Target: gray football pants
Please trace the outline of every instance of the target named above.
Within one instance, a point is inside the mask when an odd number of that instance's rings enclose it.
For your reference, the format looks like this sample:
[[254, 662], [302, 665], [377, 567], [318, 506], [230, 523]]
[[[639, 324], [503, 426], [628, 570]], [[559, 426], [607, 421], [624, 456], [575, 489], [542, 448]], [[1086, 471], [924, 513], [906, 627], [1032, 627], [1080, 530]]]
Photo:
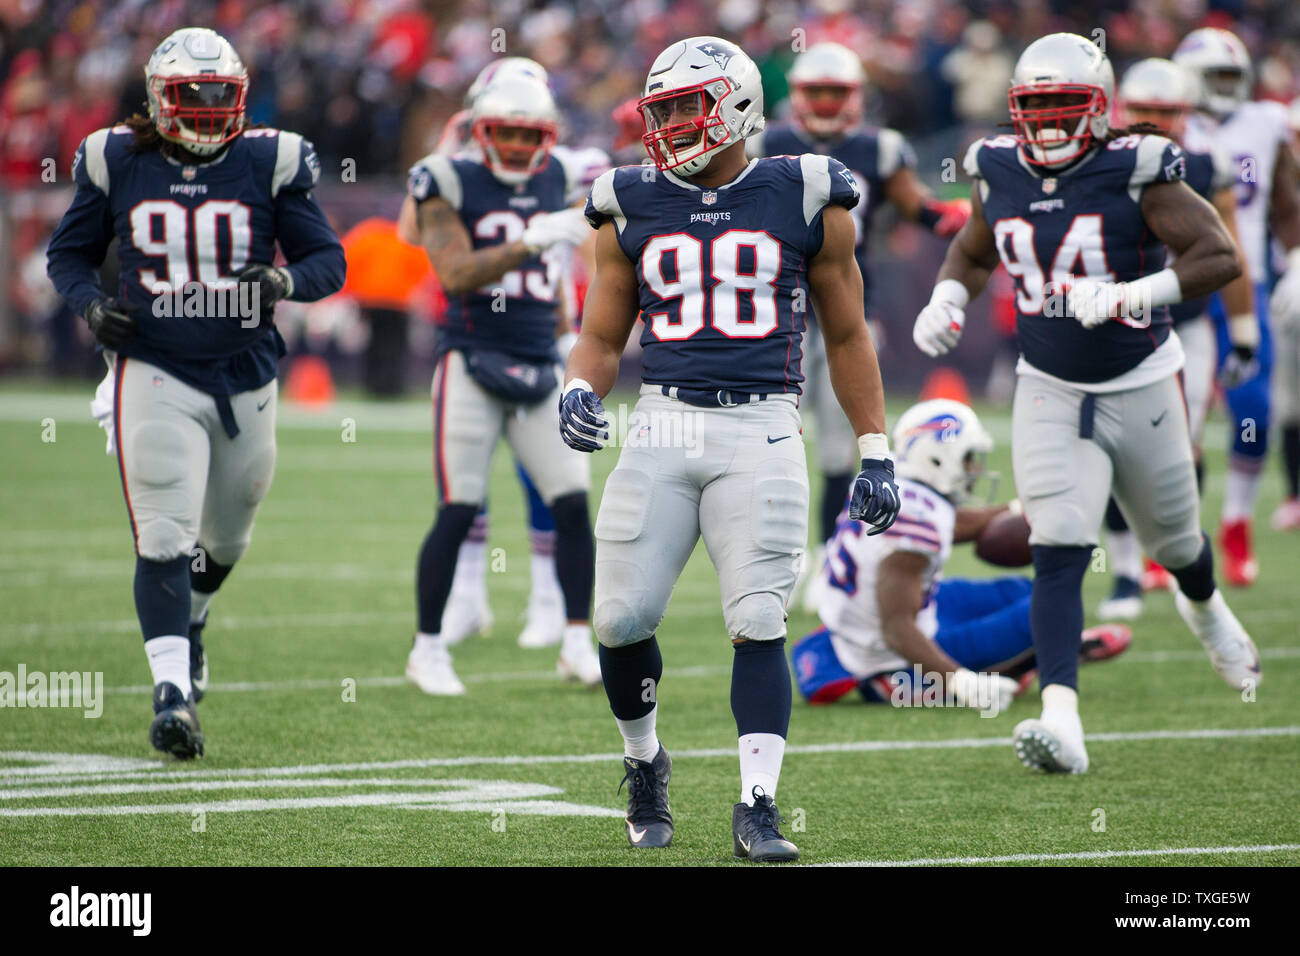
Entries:
[[215, 562], [232, 566], [247, 550], [257, 510], [271, 483], [276, 459], [275, 429], [277, 382], [228, 397], [240, 433], [231, 439], [224, 430], [215, 399], [146, 361], [115, 357], [115, 427], [121, 480], [139, 556], [161, 562], [191, 553], [200, 541]]
[[617, 647], [649, 639], [658, 628], [679, 575], [701, 535], [718, 576], [726, 630], [731, 639], [774, 640], [785, 636], [787, 607], [806, 542], [809, 498], [806, 458], [794, 396], [774, 396], [766, 401], [726, 408], [698, 408], [660, 394], [658, 386], [643, 386], [616, 466], [605, 485], [595, 529], [596, 544], [594, 629], [602, 645]]
[[1031, 530], [1031, 545], [1095, 546], [1109, 497], [1112, 493], [1146, 553], [1165, 567], [1179, 569], [1194, 563], [1202, 547], [1198, 497], [1186, 409], [1176, 375], [1149, 385], [1120, 392], [1093, 394], [1030, 374], [1018, 377], [1013, 409], [1013, 465], [1017, 489]]

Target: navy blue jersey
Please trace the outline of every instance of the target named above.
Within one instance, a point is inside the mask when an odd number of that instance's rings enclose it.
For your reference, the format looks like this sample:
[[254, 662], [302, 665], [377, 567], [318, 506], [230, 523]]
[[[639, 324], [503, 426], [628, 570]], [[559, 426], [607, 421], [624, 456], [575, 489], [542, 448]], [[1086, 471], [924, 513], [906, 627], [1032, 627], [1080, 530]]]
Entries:
[[164, 156], [160, 150], [132, 153], [133, 133], [125, 125], [94, 132], [80, 144], [72, 165], [77, 194], [48, 244], [48, 274], [59, 293], [78, 314], [103, 293], [97, 273], [112, 238], [119, 239], [120, 285], [116, 293], [140, 328], [137, 337], [117, 351], [157, 365], [210, 395], [229, 395], [261, 387], [274, 378], [285, 344], [265, 316], [255, 325], [234, 312], [237, 299], [207, 297], [206, 290], [231, 290], [237, 285], [232, 277], [253, 263], [273, 264], [278, 242], [294, 284], [290, 299], [310, 302], [338, 291], [344, 282], [346, 264], [341, 244], [310, 191], [319, 177], [319, 162], [311, 144], [296, 134], [272, 129], [248, 130], [209, 163], [187, 165]]
[[747, 142], [747, 149], [752, 155], [773, 156], [813, 153], [832, 156], [846, 166], [857, 181], [862, 198], [854, 212], [857, 237], [855, 251], [863, 277], [864, 302], [870, 302], [871, 277], [867, 259], [867, 242], [875, 214], [885, 199], [885, 184], [899, 168], [916, 166], [916, 155], [900, 133], [891, 129], [862, 128], [832, 139], [817, 139], [794, 124], [774, 124]]
[[638, 271], [644, 382], [693, 389], [725, 389], [760, 394], [801, 391], [801, 344], [809, 298], [806, 263], [820, 250], [823, 239], [822, 211], [829, 204], [852, 209], [861, 199], [852, 174], [835, 159], [808, 154], [798, 157], [754, 159], [733, 182], [715, 189], [702, 188], [650, 166], [624, 166], [598, 177], [587, 200], [586, 216], [595, 227], [614, 221], [619, 245]]
[[[1231, 169], [1224, 169], [1223, 160], [1212, 153], [1185, 150], [1187, 170], [1186, 181], [1191, 188], [1204, 198], [1211, 201], [1218, 190], [1231, 187], [1233, 176]], [[1174, 325], [1195, 319], [1205, 314], [1208, 307], [1209, 296], [1174, 304], [1169, 307]]]
[[[448, 202], [460, 215], [475, 250], [518, 241], [532, 217], [565, 209], [570, 179], [564, 163], [554, 157], [538, 172], [518, 187], [501, 183], [480, 159], [431, 154], [411, 168], [407, 188], [417, 203], [438, 197]], [[559, 360], [555, 345], [558, 316], [557, 277], [541, 256], [529, 258], [497, 280], [467, 293], [448, 297], [448, 308], [438, 335], [440, 349], [492, 349], [531, 361]]]
[[1023, 162], [1014, 137], [1000, 136], [973, 143], [965, 158], [965, 171], [978, 180], [984, 216], [994, 234], [1002, 262], [1016, 284], [1017, 338], [1021, 354], [1034, 368], [1071, 382], [1092, 383], [1108, 381], [1136, 366], [1168, 338], [1171, 322], [1168, 306], [1151, 310], [1149, 327], [1136, 327], [1136, 320], [1114, 320], [1090, 330], [1066, 314], [1059, 297], [1049, 293], [1075, 276], [1115, 282], [1130, 281], [1160, 271], [1166, 264], [1166, 249], [1143, 220], [1140, 204], [1143, 188], [1154, 183], [1178, 182], [1185, 178], [1185, 155], [1179, 146], [1162, 137], [1133, 135], [1120, 138], [1101, 146], [1070, 168], [1051, 177]]

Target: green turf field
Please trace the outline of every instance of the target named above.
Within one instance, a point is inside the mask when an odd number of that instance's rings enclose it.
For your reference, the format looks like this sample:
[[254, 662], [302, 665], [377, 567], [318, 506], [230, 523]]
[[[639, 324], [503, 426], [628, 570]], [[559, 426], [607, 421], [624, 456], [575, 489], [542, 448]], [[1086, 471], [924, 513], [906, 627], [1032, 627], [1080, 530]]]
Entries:
[[[161, 757], [148, 745], [150, 679], [131, 600], [133, 549], [115, 466], [84, 410], [91, 388], [36, 393], [11, 386], [0, 391], [0, 672], [102, 671], [106, 694], [98, 720], [71, 709], [0, 709], [0, 862], [7, 864], [730, 864], [730, 818], [739, 787], [729, 692], [730, 653], [708, 556], [698, 547], [678, 586], [659, 636], [667, 669], [660, 690], [659, 734], [673, 756], [674, 845], [666, 851], [634, 852], [622, 836], [619, 739], [603, 695], [556, 681], [553, 650], [521, 651], [515, 644], [526, 598], [528, 557], [522, 497], [503, 448], [494, 461], [491, 541], [505, 570], [489, 575], [495, 630], [456, 649], [456, 668], [470, 690], [464, 699], [427, 698], [401, 680], [412, 629], [415, 554], [434, 512], [427, 405], [343, 403], [323, 416], [283, 411], [278, 470], [248, 554], [215, 602], [206, 635], [213, 685], [200, 709], [208, 756], [188, 764]], [[919, 861], [1062, 854], [1081, 864], [1300, 864], [1300, 716], [1300, 602], [1294, 581], [1300, 542], [1262, 529], [1258, 540], [1263, 573], [1255, 589], [1228, 597], [1261, 649], [1265, 679], [1253, 703], [1223, 685], [1164, 594], [1151, 596], [1127, 656], [1083, 669], [1081, 691], [1093, 769], [1078, 779], [1033, 774], [1017, 763], [1008, 740], [1014, 723], [1038, 712], [1034, 692], [994, 719], [955, 709], [899, 710], [850, 702], [815, 710], [796, 702], [778, 802], [804, 862]], [[1003, 478], [1002, 499], [1011, 495], [1007, 415], [985, 408]], [[1207, 513], [1216, 517], [1222, 481], [1222, 423], [1212, 427]], [[593, 509], [615, 453], [593, 457]], [[960, 547], [949, 572], [992, 574]], [[1281, 487], [1272, 461], [1260, 514], [1271, 514]], [[792, 639], [813, 628], [813, 620], [796, 609], [789, 624]], [[1105, 590], [1101, 575], [1088, 576], [1089, 613]], [[355, 443], [341, 440], [343, 418], [355, 419]]]

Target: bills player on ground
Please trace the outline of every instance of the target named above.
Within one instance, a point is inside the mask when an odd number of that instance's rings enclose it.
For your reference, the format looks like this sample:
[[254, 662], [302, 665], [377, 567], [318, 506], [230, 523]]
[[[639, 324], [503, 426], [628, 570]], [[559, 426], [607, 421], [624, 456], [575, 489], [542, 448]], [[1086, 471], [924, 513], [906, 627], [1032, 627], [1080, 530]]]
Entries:
[[[1260, 679], [1259, 654], [1214, 584], [1212, 549], [1200, 528], [1193, 456], [1178, 374], [1184, 358], [1168, 314], [1168, 304], [1208, 295], [1240, 274], [1233, 242], [1212, 206], [1184, 184], [1185, 158], [1179, 146], [1160, 136], [1111, 134], [1108, 118], [1114, 75], [1107, 57], [1085, 37], [1056, 33], [1031, 43], [1017, 62], [1008, 96], [1015, 134], [973, 143], [963, 167], [974, 178], [973, 215], [949, 248], [929, 304], [916, 319], [913, 341], [929, 356], [944, 354], [959, 340], [966, 303], [983, 288], [999, 259], [1016, 282], [1017, 332], [1021, 355], [1013, 411], [1013, 466], [1031, 537], [1035, 574], [1031, 606], [1031, 627], [1042, 687], [1043, 717], [1020, 722], [1014, 733], [1017, 756], [1030, 768], [1083, 773], [1089, 763], [1078, 709], [1077, 672], [1083, 617], [1081, 589], [1111, 490], [1144, 548], [1178, 580], [1177, 610], [1205, 647], [1217, 672], [1235, 690], [1255, 685]], [[1178, 258], [1163, 270], [1166, 246]]]
[[655, 730], [662, 660], [655, 636], [677, 578], [701, 535], [719, 576], [726, 630], [734, 646], [731, 701], [739, 738], [742, 801], [733, 807], [733, 853], [757, 861], [797, 859], [798, 850], [781, 835], [774, 801], [791, 710], [790, 678], [784, 650], [786, 609], [807, 538], [808, 486], [798, 407], [804, 299], [811, 294], [822, 320], [832, 380], [859, 438], [862, 471], [855, 483], [851, 513], [883, 532], [898, 509], [878, 365], [865, 322], [850, 210], [860, 199], [853, 177], [838, 160], [812, 155], [746, 161], [743, 141], [764, 126], [761, 78], [753, 61], [733, 43], [709, 36], [677, 41], [654, 60], [639, 104], [654, 165], [621, 167], [597, 179], [587, 205], [588, 218], [598, 228], [597, 267], [580, 336], [568, 363], [559, 427], [572, 447], [596, 452], [610, 435], [599, 398], [612, 389], [626, 342], [638, 315], [643, 319], [643, 386], [617, 466], [606, 484], [597, 522], [595, 621], [606, 693], [625, 745], [625, 779], [630, 785], [626, 835], [634, 847], [667, 847], [674, 829], [667, 796], [671, 762]]
[[[286, 349], [272, 322], [274, 302], [284, 297], [309, 302], [339, 291], [345, 278], [345, 253], [311, 193], [320, 172], [313, 146], [294, 133], [245, 126], [247, 74], [232, 46], [209, 29], [187, 28], [172, 33], [154, 52], [145, 68], [150, 116], [93, 133], [82, 142], [74, 160], [75, 198], [48, 245], [49, 276], [61, 295], [90, 325], [111, 368], [111, 400], [104, 404], [136, 546], [135, 601], [155, 685], [150, 739], [155, 748], [186, 759], [203, 753], [204, 742], [194, 705], [207, 687], [207, 665], [202, 636], [211, 599], [249, 544], [255, 516], [274, 472], [277, 362]], [[122, 283], [114, 296], [104, 295], [97, 272], [114, 237], [118, 240]], [[289, 262], [273, 266], [277, 243]]]
[[[538, 648], [560, 644], [566, 621], [565, 606], [555, 567], [555, 526], [551, 515], [533, 481], [516, 460], [516, 471], [525, 493], [530, 541], [530, 589], [525, 626], [517, 641], [522, 648]], [[460, 549], [451, 591], [442, 622], [442, 635], [451, 645], [472, 634], [490, 632], [493, 620], [487, 589], [489, 514], [486, 499]], [[472, 133], [472, 106], [482, 92], [494, 81], [523, 77], [549, 84], [548, 72], [537, 61], [524, 57], [504, 57], [483, 67], [465, 96], [465, 107], [447, 121], [434, 152], [444, 156], [481, 159], [481, 151]], [[577, 272], [590, 265], [594, 233], [576, 250], [569, 243], [560, 243], [547, 250], [543, 260], [557, 272], [561, 299], [557, 344], [562, 362], [575, 339], [578, 315]], [[568, 203], [582, 203], [596, 176], [610, 168], [609, 155], [597, 148], [573, 149], [557, 143], [550, 154], [565, 167], [571, 186]], [[420, 245], [415, 199], [405, 196], [399, 217], [399, 232], [406, 241]], [[585, 268], [584, 279], [590, 276], [590, 268]]]
[[549, 424], [550, 409], [559, 398], [556, 276], [540, 254], [561, 244], [579, 244], [591, 234], [580, 209], [566, 208], [572, 186], [570, 169], [551, 158], [559, 120], [546, 84], [524, 75], [495, 80], [476, 97], [472, 112], [473, 135], [480, 149], [477, 157], [428, 156], [411, 170], [409, 191], [418, 208], [422, 242], [452, 303], [439, 337], [441, 356], [433, 384], [435, 463], [441, 502], [437, 520], [422, 548], [418, 568], [419, 629], [407, 664], [407, 676], [429, 694], [463, 694], [464, 688], [452, 669], [447, 636], [440, 631], [460, 549], [485, 498], [491, 454], [502, 433], [535, 484], [554, 521], [556, 562], [566, 615], [557, 667], [561, 675], [593, 686], [601, 680], [589, 626], [593, 549], [587, 505], [588, 461], [565, 447]]
[[[994, 443], [970, 408], [953, 400], [937, 399], [915, 405], [900, 415], [892, 436], [901, 508], [895, 524], [879, 537], [867, 536], [863, 525], [842, 511], [822, 573], [826, 585], [818, 612], [824, 626], [801, 639], [792, 650], [792, 661], [800, 693], [812, 704], [830, 703], [856, 689], [866, 702], [913, 702], [919, 700], [935, 674], [959, 706], [979, 708], [996, 716], [1030, 680], [1035, 666], [1030, 628], [1031, 578], [1017, 575], [985, 580], [944, 579], [942, 572], [955, 543], [974, 541], [991, 520], [1020, 504], [974, 507], [965, 505], [981, 476]], [[1128, 647], [1132, 636], [1124, 625], [1109, 625], [1084, 631], [1080, 659], [1096, 661], [1112, 658]], [[918, 665], [924, 677], [918, 685], [912, 669]]]
[[[750, 156], [773, 156], [812, 153], [834, 157], [851, 171], [863, 196], [852, 212], [856, 231], [855, 252], [863, 277], [865, 315], [871, 316], [871, 275], [867, 259], [868, 241], [875, 214], [887, 202], [905, 218], [918, 222], [944, 237], [952, 237], [970, 215], [968, 200], [939, 201], [933, 198], [917, 177], [915, 154], [898, 131], [864, 125], [865, 77], [861, 61], [851, 49], [834, 42], [820, 42], [797, 55], [788, 74], [792, 122], [773, 124], [746, 142]], [[810, 317], [804, 348], [804, 406], [813, 408], [816, 414], [818, 463], [823, 477], [817, 556], [807, 564], [808, 571], [819, 571], [824, 560], [825, 543], [835, 531], [837, 517], [857, 469], [856, 438], [831, 386], [824, 350], [814, 315]], [[805, 608], [814, 613], [820, 601], [822, 575], [811, 573], [802, 597]]]
[[[1141, 61], [1127, 70], [1118, 89], [1115, 115], [1118, 123], [1160, 134], [1181, 145], [1188, 115], [1196, 99], [1196, 84], [1184, 69], [1171, 61], [1153, 58]], [[1202, 432], [1215, 385], [1218, 348], [1206, 298], [1170, 305], [1171, 318], [1186, 357], [1182, 379], [1196, 464], [1199, 488], [1203, 474], [1201, 447]], [[1164, 568], [1149, 560], [1145, 572], [1136, 538], [1113, 499], [1108, 504], [1106, 517], [1108, 566], [1114, 577], [1112, 593], [1097, 609], [1102, 620], [1134, 619], [1142, 613], [1142, 590], [1171, 588], [1173, 580]], [[1243, 274], [1227, 284], [1220, 295], [1231, 318], [1227, 326], [1232, 347], [1217, 378], [1228, 388], [1234, 388], [1256, 375], [1255, 353], [1260, 338], [1254, 306], [1254, 293], [1243, 263]], [[1235, 185], [1237, 169], [1227, 155], [1216, 149], [1204, 151], [1186, 149], [1186, 181], [1191, 188], [1214, 205], [1230, 235], [1237, 241]]]
[[[1256, 293], [1260, 335], [1257, 375], [1227, 392], [1232, 442], [1219, 534], [1226, 580], [1237, 587], [1252, 584], [1259, 573], [1251, 539], [1252, 521], [1267, 453], [1271, 411], [1270, 378], [1273, 357], [1272, 324], [1300, 322], [1300, 201], [1296, 186], [1296, 165], [1287, 147], [1286, 107], [1279, 103], [1248, 100], [1254, 78], [1250, 58], [1239, 38], [1225, 30], [1206, 28], [1193, 31], [1179, 44], [1172, 59], [1192, 74], [1199, 84], [1198, 112], [1188, 119], [1188, 146], [1208, 143], [1228, 153], [1237, 167], [1237, 220], [1243, 252]], [[1286, 268], [1269, 297], [1269, 231], [1286, 250]], [[1232, 352], [1228, 328], [1221, 309], [1215, 309], [1221, 364]], [[1284, 444], [1300, 448], [1300, 429], [1284, 434]]]

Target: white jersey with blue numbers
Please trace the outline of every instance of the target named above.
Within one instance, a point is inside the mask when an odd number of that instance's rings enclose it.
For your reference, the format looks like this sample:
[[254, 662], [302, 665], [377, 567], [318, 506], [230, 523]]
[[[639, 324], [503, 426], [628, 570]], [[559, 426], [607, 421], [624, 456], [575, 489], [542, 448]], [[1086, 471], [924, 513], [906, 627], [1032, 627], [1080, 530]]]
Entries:
[[[154, 309], [159, 296], [174, 299], [198, 282], [206, 289], [232, 289], [237, 274], [252, 263], [273, 264], [278, 244], [288, 261], [294, 300], [313, 301], [340, 289], [346, 268], [342, 246], [311, 193], [320, 175], [319, 163], [312, 145], [297, 134], [266, 128], [246, 130], [214, 160], [192, 165], [169, 158], [158, 148], [136, 153], [132, 129], [122, 126], [92, 132], [78, 148], [72, 168], [78, 192], [48, 245], [49, 276], [72, 309], [81, 314], [94, 299], [106, 294], [121, 297], [138, 327], [138, 336], [118, 349], [119, 354], [151, 362], [209, 394], [232, 394], [260, 387], [273, 379], [285, 346], [270, 321], [247, 326], [227, 308], [217, 315], [191, 314], [187, 297], [185, 314]], [[120, 288], [106, 291], [99, 288], [98, 269], [113, 238], [119, 240]]]
[[917, 629], [933, 640], [938, 630], [935, 597], [944, 566], [951, 555], [957, 510], [950, 501], [928, 486], [906, 478], [897, 479], [901, 507], [895, 523], [881, 535], [868, 536], [866, 526], [841, 512], [834, 535], [827, 545], [826, 560], [820, 572], [826, 585], [818, 612], [823, 623], [830, 631], [839, 660], [856, 676], [908, 668], [909, 662], [888, 646], [883, 636], [876, 590], [879, 564], [889, 555], [900, 551], [924, 555], [927, 564], [923, 573], [924, 603], [916, 618]]
[[[459, 214], [475, 250], [519, 241], [532, 217], [565, 209], [576, 192], [580, 165], [556, 160], [554, 155], [537, 173], [518, 186], [501, 183], [477, 155], [467, 154], [453, 158], [434, 152], [418, 162], [409, 170], [408, 191], [417, 204], [437, 197], [446, 201]], [[539, 255], [529, 258], [497, 280], [462, 295], [449, 296], [448, 308], [439, 329], [439, 349], [487, 349], [505, 352], [518, 358], [537, 361], [558, 359], [555, 349], [560, 277], [555, 261]]]
[[1286, 106], [1273, 101], [1245, 102], [1220, 123], [1200, 112], [1189, 117], [1185, 139], [1190, 148], [1216, 148], [1229, 156], [1234, 168], [1237, 231], [1252, 282], [1257, 284], [1268, 281], [1268, 217], [1278, 149], [1288, 141]]
[[1041, 374], [1093, 391], [1135, 387], [1176, 372], [1184, 359], [1176, 337], [1170, 338], [1171, 318], [1169, 307], [1154, 308], [1148, 317], [1115, 319], [1090, 330], [1066, 314], [1060, 296], [1052, 293], [1073, 277], [1124, 283], [1161, 271], [1166, 265], [1166, 248], [1145, 223], [1141, 209], [1142, 192], [1150, 185], [1185, 180], [1186, 158], [1180, 146], [1160, 136], [1129, 135], [1102, 144], [1065, 171], [1041, 170], [1025, 162], [1014, 136], [999, 136], [974, 143], [965, 157], [964, 168], [978, 183], [984, 218], [994, 234], [1000, 259], [1014, 282], [1021, 373]]
[[801, 345], [810, 298], [807, 280], [808, 261], [820, 251], [823, 239], [822, 211], [830, 204], [852, 209], [861, 199], [853, 175], [837, 159], [809, 154], [753, 160], [730, 184], [706, 189], [650, 166], [621, 167], [598, 177], [587, 200], [586, 215], [595, 228], [612, 221], [621, 249], [637, 269], [644, 382], [686, 389], [742, 391], [749, 394], [798, 393], [801, 389]]
[[828, 155], [843, 163], [853, 175], [858, 184], [862, 199], [853, 210], [856, 234], [855, 253], [863, 275], [864, 301], [870, 301], [871, 279], [867, 258], [867, 243], [875, 214], [885, 200], [885, 184], [901, 168], [915, 168], [916, 156], [901, 134], [892, 129], [862, 128], [828, 139], [815, 138], [794, 124], [772, 124], [746, 142], [747, 153], [752, 156], [774, 156], [813, 153]]

